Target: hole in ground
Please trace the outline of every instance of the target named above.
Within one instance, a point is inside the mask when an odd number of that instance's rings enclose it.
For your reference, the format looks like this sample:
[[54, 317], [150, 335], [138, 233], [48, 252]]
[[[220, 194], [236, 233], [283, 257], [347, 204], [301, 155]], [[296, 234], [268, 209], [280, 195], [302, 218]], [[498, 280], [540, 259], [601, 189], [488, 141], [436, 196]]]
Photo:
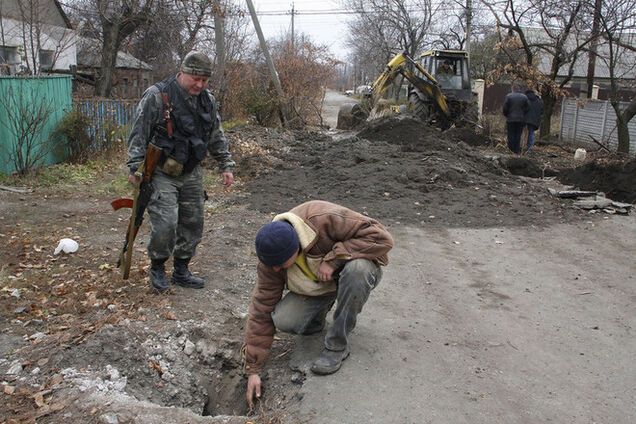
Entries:
[[245, 416], [249, 413], [246, 401], [246, 382], [237, 366], [237, 368], [230, 370], [225, 370], [220, 377], [213, 380], [207, 386], [208, 398], [203, 410], [202, 416], [231, 415]]

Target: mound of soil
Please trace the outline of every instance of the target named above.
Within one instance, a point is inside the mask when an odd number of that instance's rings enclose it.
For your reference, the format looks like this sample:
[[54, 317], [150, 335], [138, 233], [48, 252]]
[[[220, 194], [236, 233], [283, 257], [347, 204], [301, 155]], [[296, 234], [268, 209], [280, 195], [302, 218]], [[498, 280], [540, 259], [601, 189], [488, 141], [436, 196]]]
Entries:
[[265, 172], [248, 184], [249, 200], [252, 207], [262, 212], [279, 213], [310, 199], [322, 199], [342, 204], [380, 219], [415, 224], [440, 223], [453, 226], [477, 226], [524, 225], [538, 222], [527, 219], [528, 213], [535, 214], [544, 223], [571, 219], [578, 214], [551, 196], [541, 184], [514, 176], [501, 166], [496, 157], [486, 157], [478, 150], [457, 139], [465, 130], [442, 132], [411, 118], [400, 116], [372, 122], [355, 136], [335, 138], [319, 133], [295, 132], [293, 141], [285, 148], [275, 153], [280, 160], [279, 165]]
[[592, 190], [601, 191], [605, 193], [607, 197], [617, 201], [632, 203], [636, 202], [636, 159], [627, 162], [603, 159], [599, 159], [573, 169], [563, 171], [559, 179], [565, 184], [572, 185], [582, 190]]

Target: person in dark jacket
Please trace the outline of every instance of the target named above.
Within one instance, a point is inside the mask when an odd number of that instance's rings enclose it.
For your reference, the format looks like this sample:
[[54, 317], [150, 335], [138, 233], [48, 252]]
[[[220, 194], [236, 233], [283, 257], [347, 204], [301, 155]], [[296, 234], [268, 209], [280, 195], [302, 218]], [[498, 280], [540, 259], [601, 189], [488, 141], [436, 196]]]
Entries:
[[525, 92], [529, 102], [529, 107], [525, 117], [525, 120], [528, 132], [527, 145], [527, 152], [530, 152], [534, 144], [535, 136], [535, 132], [540, 126], [543, 109], [543, 101], [537, 96], [533, 90], [530, 89]]
[[503, 107], [503, 114], [506, 118], [507, 126], [507, 143], [510, 150], [516, 154], [520, 154], [521, 150], [521, 138], [522, 132], [526, 124], [525, 117], [529, 107], [529, 102], [527, 97], [522, 91], [520, 84], [513, 83], [512, 88], [512, 92], [506, 95]]

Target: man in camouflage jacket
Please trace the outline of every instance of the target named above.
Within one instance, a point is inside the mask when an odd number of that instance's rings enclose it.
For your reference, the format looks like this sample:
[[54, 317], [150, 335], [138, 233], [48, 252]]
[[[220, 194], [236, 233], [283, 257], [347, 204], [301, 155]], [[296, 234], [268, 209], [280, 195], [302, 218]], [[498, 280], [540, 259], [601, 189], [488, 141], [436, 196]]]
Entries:
[[151, 262], [150, 276], [151, 286], [160, 291], [166, 291], [170, 286], [163, 266], [170, 256], [174, 257], [173, 283], [184, 287], [199, 288], [204, 287], [204, 280], [191, 274], [188, 265], [202, 237], [204, 193], [200, 163], [208, 152], [218, 162], [223, 184], [228, 188], [234, 181], [232, 170], [234, 166], [222, 128], [215, 99], [206, 88], [212, 72], [212, 63], [206, 55], [191, 51], [184, 59], [178, 74], [148, 88], [138, 106], [128, 143], [128, 158], [127, 165], [130, 171], [129, 180], [130, 184], [139, 184], [140, 177], [135, 173], [145, 157], [147, 145], [151, 142], [162, 149], [162, 158], [152, 177], [153, 193], [147, 209], [150, 217], [151, 231], [148, 252]]

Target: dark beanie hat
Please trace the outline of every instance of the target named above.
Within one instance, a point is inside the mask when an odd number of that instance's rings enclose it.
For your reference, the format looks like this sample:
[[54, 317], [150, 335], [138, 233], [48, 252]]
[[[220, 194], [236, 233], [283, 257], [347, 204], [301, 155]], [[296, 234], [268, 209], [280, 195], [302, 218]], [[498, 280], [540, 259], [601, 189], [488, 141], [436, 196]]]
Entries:
[[280, 266], [292, 257], [299, 250], [299, 239], [292, 225], [285, 221], [274, 221], [263, 226], [258, 232], [256, 236], [255, 243], [256, 252], [259, 259], [263, 264], [270, 266]]

